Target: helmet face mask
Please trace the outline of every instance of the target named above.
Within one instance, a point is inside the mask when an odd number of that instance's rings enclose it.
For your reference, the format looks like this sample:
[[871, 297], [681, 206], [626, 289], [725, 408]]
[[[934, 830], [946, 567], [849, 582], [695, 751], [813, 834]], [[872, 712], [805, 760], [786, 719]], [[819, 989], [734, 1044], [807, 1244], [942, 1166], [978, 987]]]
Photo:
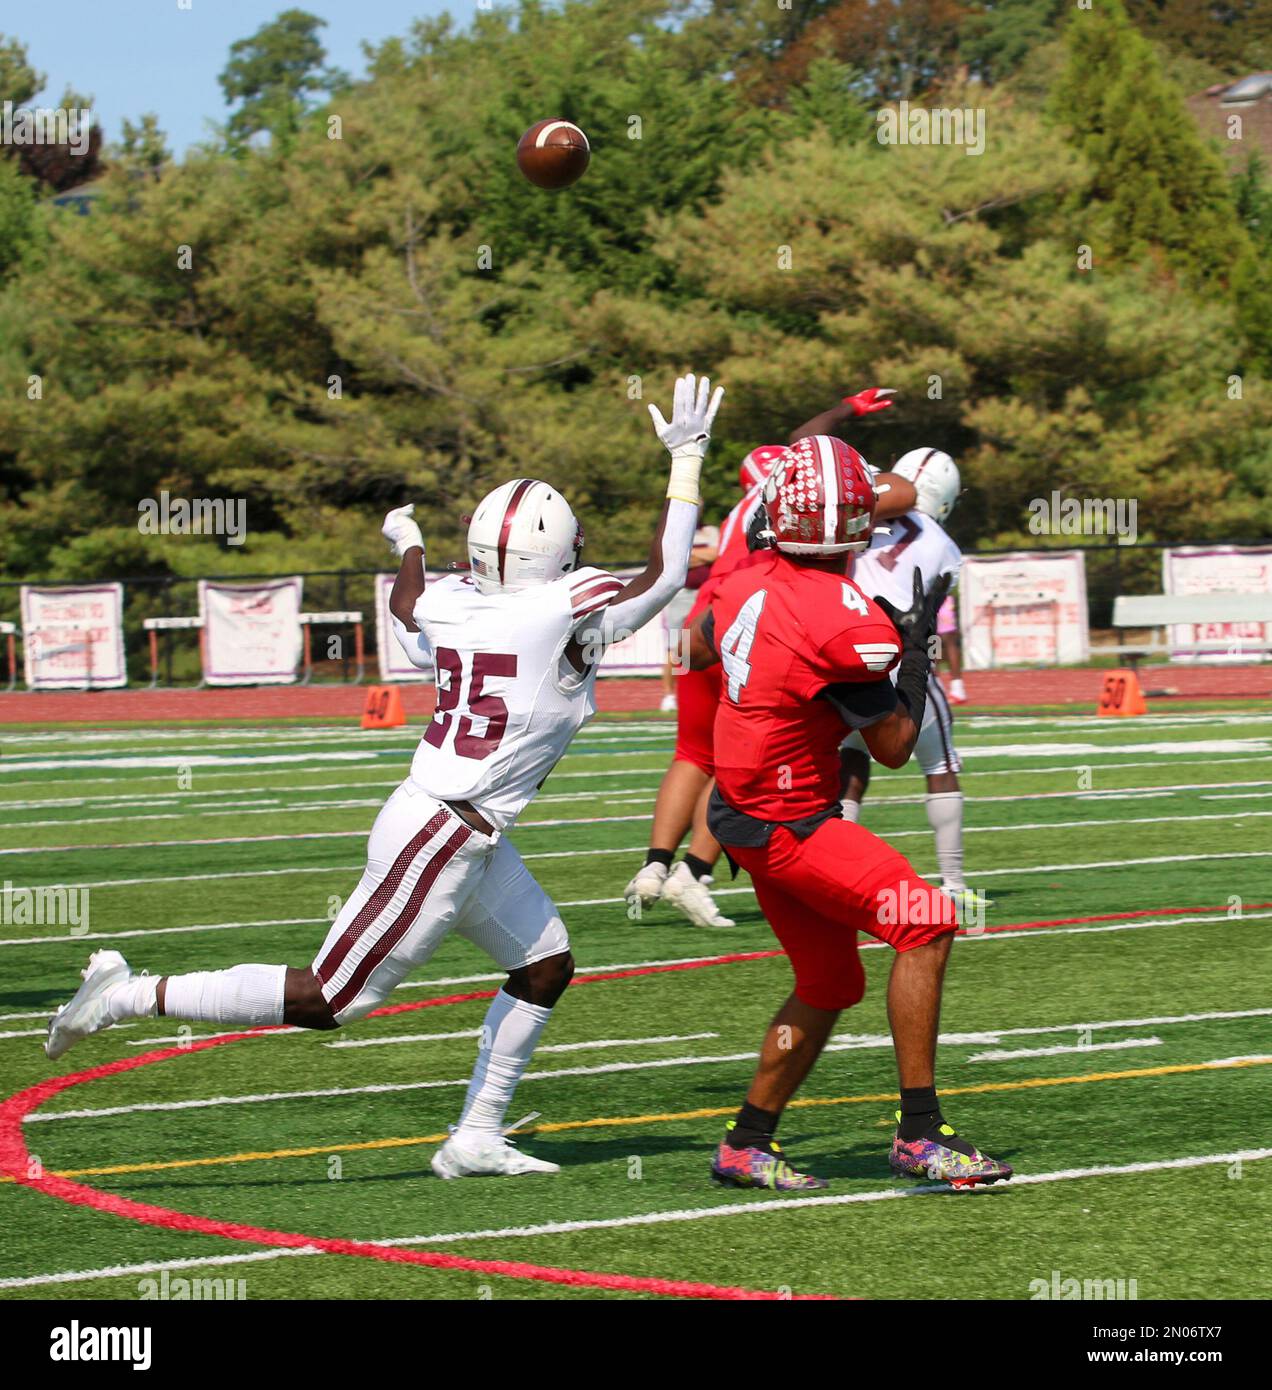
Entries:
[[577, 568], [584, 533], [565, 498], [548, 484], [533, 479], [514, 479], [493, 490], [475, 508], [469, 524], [467, 543], [470, 571], [475, 586], [483, 595], [515, 591], [551, 583]]
[[957, 465], [949, 454], [934, 448], [922, 448], [909, 451], [894, 464], [892, 471], [912, 482], [916, 491], [915, 509], [939, 523], [945, 522], [956, 504], [961, 491], [961, 478]]
[[828, 556], [865, 551], [869, 546], [873, 527], [876, 495], [865, 463], [852, 447], [832, 436], [809, 436], [785, 448], [766, 480], [762, 496], [773, 548], [794, 556]]

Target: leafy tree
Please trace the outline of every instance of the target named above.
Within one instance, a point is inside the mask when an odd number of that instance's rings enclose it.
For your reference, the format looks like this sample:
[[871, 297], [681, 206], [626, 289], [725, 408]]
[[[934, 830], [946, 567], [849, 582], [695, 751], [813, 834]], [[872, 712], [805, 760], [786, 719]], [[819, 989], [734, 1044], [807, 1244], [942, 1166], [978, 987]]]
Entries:
[[968, 67], [970, 73], [989, 83], [999, 83], [1019, 70], [1031, 54], [1057, 36], [1060, 20], [1066, 9], [1065, 0], [996, 0], [981, 6], [964, 20], [959, 37], [959, 57]]
[[[315, 108], [321, 88], [261, 84], [294, 95], [286, 138], [235, 141], [168, 162], [154, 121], [127, 126], [91, 218], [61, 215], [0, 161], [0, 245], [23, 248], [0, 272], [0, 568], [10, 575], [171, 574], [383, 565], [378, 525], [384, 508], [413, 499], [437, 561], [462, 553], [461, 516], [485, 490], [515, 472], [558, 479], [587, 521], [590, 555], [611, 562], [638, 558], [658, 506], [661, 466], [644, 407], [679, 370], [704, 364], [730, 388], [705, 480], [713, 512], [735, 499], [737, 457], [859, 384], [899, 386], [899, 406], [853, 435], [877, 463], [925, 441], [956, 453], [972, 493], [955, 518], [963, 541], [1026, 540], [1024, 502], [1057, 486], [1140, 498], [1144, 530], [1158, 536], [1247, 532], [1269, 525], [1272, 410], [1252, 343], [1258, 304], [1229, 294], [1260, 267], [1266, 193], [1255, 177], [1227, 197], [1235, 259], [1223, 270], [1220, 207], [1203, 166], [1181, 172], [1162, 160], [1195, 156], [1172, 126], [1160, 148], [1142, 131], [1133, 145], [1170, 193], [1152, 218], [1117, 201], [1129, 113], [1099, 106], [1079, 129], [1049, 124], [1017, 85], [966, 84], [935, 62], [944, 104], [985, 108], [984, 155], [949, 146], [880, 146], [870, 131], [877, 92], [897, 83], [894, 53], [860, 67], [816, 51], [763, 110], [739, 73], [755, 51], [776, 62], [791, 41], [757, 0], [703, 14], [656, 0], [568, 0], [480, 15], [467, 31], [429, 19], [371, 52], [368, 77]], [[531, 121], [556, 113], [578, 120], [593, 140], [593, 165], [578, 186], [555, 194], [532, 188], [515, 169], [514, 143]], [[165, 488], [178, 496], [247, 498], [248, 544], [138, 535], [137, 502]], [[1174, 229], [1183, 208], [1202, 214], [1208, 279]], [[1075, 247], [1100, 236], [1097, 273], [1077, 269]], [[1092, 46], [1089, 61], [1122, 78], [1108, 44]], [[1225, 383], [1236, 369], [1246, 374], [1244, 400], [1228, 401]], [[808, 4], [794, 41], [834, 7]]]
[[340, 86], [346, 80], [340, 73], [324, 67], [326, 53], [317, 33], [327, 22], [300, 9], [289, 9], [261, 28], [252, 37], [236, 41], [230, 48], [230, 60], [218, 79], [228, 104], [239, 103], [227, 126], [231, 140], [242, 142], [263, 131], [283, 141], [294, 137], [314, 97]]
[[46, 76], [36, 71], [29, 63], [26, 48], [17, 38], [8, 38], [0, 33], [0, 102], [9, 101], [16, 107], [27, 104], [45, 86]]
[[31, 183], [21, 176], [15, 164], [8, 160], [0, 160], [0, 281], [21, 261], [24, 249], [30, 241], [34, 224], [35, 200]]
[[1092, 166], [1091, 180], [1079, 195], [1088, 212], [1091, 229], [1087, 239], [1097, 249], [1097, 259], [1134, 263], [1153, 253], [1192, 287], [1227, 284], [1231, 269], [1247, 248], [1220, 157], [1201, 137], [1178, 92], [1167, 81], [1149, 43], [1133, 27], [1120, 0], [1096, 0], [1092, 11], [1074, 11], [1065, 34], [1069, 62], [1053, 94], [1052, 111]]
[[1126, 0], [1127, 13], [1147, 37], [1163, 43], [1168, 49], [1208, 63], [1231, 77], [1272, 69], [1272, 0], [1221, 0], [1217, 3], [1203, 3], [1199, 0]]
[[158, 178], [171, 159], [164, 132], [159, 128], [157, 115], [145, 112], [136, 124], [125, 117], [122, 123], [122, 139], [116, 156], [119, 161], [143, 176], [151, 179]]

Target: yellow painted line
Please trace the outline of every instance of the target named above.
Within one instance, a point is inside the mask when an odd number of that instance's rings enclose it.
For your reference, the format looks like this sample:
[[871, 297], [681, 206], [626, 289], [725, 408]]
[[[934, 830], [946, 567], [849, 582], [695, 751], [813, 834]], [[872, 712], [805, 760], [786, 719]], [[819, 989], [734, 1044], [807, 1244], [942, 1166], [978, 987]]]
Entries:
[[[248, 1152], [220, 1156], [95, 1167], [56, 1171], [55, 1176], [66, 1178], [142, 1173], [339, 1153], [394, 1149], [443, 1142], [448, 1136], [446, 1132], [424, 1136], [383, 1138], [371, 1141]], [[1171, 1065], [1052, 1078], [1038, 1077], [1006, 1082], [990, 1082], [958, 1087], [940, 1088], [940, 1096], [1011, 1092], [1030, 1089], [1174, 1075], [1272, 1064], [1272, 1058], [1251, 1058], [1226, 1061]], [[736, 1105], [683, 1111], [546, 1123], [521, 1131], [525, 1134], [542, 1134], [594, 1128], [645, 1125], [732, 1116], [737, 1110]], [[825, 1098], [798, 1098], [790, 1102], [787, 1109], [866, 1103], [896, 1104], [896, 1092]], [[0, 1183], [13, 1183], [13, 1177], [0, 1177]]]

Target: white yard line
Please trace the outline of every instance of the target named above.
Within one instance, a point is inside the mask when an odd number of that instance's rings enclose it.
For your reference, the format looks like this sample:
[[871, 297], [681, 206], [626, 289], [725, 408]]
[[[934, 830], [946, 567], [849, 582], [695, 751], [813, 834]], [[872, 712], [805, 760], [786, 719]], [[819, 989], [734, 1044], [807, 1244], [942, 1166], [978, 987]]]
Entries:
[[[466, 1241], [512, 1239], [756, 1215], [807, 1207], [820, 1208], [936, 1196], [951, 1193], [946, 1184], [920, 1184], [864, 1192], [789, 1198], [768, 1197], [695, 1208], [664, 1209], [622, 1217], [599, 1218], [402, 1237], [389, 1237], [373, 1242], [387, 1247], [447, 1244]], [[185, 1270], [255, 1264], [285, 1258], [316, 1256], [326, 1253], [312, 1247], [274, 1249], [53, 1272], [0, 1279], [0, 1289], [46, 1286]], [[1272, 1157], [1272, 1147], [1138, 1162], [1121, 1165], [1103, 1165], [1015, 1175], [1009, 1183], [986, 1190], [976, 1196], [1004, 1198], [1014, 1188], [1257, 1162]]]
[[[364, 828], [342, 831], [281, 833], [252, 836], [188, 838], [154, 841], [46, 846], [28, 846], [0, 849], [0, 855], [13, 855], [109, 851], [115, 853], [125, 850], [214, 845], [244, 844], [367, 837], [368, 829]], [[531, 829], [633, 822], [652, 819], [650, 814], [596, 817], [585, 817], [522, 821], [516, 825], [517, 832]]]
[[[175, 1112], [296, 1100], [307, 1100], [467, 1087], [471, 1077], [395, 1083], [375, 1083], [351, 1087], [337, 1087], [231, 1095], [163, 1102], [141, 1102], [117, 1106], [84, 1108], [51, 1112], [39, 1111], [25, 1117], [25, 1123], [40, 1123], [74, 1119], [99, 1118], [138, 1113]], [[630, 1062], [617, 1062], [588, 1066], [526, 1071], [521, 1081], [648, 1071], [691, 1066], [728, 1064], [753, 1061], [759, 1054], [749, 1050], [707, 1056], [691, 1055]], [[853, 1043], [831, 1043], [823, 1050], [827, 1053], [856, 1051]], [[1215, 1059], [1198, 1065], [1220, 1067], [1237, 1059]]]
[[991, 1050], [975, 1054], [967, 1059], [969, 1063], [992, 1061], [996, 1062], [1039, 1057], [1091, 1052], [1136, 1049], [1162, 1045], [1163, 1039], [1154, 1036], [1147, 1038], [1136, 1038], [1097, 1043], [1058, 1044], [1053, 1046], [1031, 1049]]
[[[712, 1031], [687, 1035], [670, 1035], [628, 1039], [603, 1039], [585, 1042], [539, 1046], [534, 1055], [606, 1048], [664, 1044], [715, 1038], [720, 1036]], [[444, 1034], [408, 1034], [377, 1038], [352, 1039], [322, 1044], [328, 1048], [360, 1048], [413, 1043], [437, 1039], [479, 1036], [481, 1029], [466, 1033]]]

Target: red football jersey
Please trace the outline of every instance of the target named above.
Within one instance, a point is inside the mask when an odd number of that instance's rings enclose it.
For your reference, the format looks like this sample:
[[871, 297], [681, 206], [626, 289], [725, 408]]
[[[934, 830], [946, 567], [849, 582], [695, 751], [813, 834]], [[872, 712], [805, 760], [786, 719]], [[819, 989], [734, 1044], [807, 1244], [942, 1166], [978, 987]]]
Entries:
[[[901, 640], [891, 620], [847, 578], [793, 561], [776, 552], [760, 552], [753, 563], [731, 573], [715, 589], [711, 604], [712, 637], [723, 666], [723, 689], [713, 734], [717, 779], [722, 798], [735, 809], [763, 821], [792, 821], [821, 812], [838, 799], [840, 775], [838, 748], [847, 731], [844, 718], [828, 698], [818, 698], [829, 687], [843, 683], [882, 683], [881, 701], [893, 693], [886, 674], [900, 658]], [[888, 698], [879, 716], [892, 705]]]

